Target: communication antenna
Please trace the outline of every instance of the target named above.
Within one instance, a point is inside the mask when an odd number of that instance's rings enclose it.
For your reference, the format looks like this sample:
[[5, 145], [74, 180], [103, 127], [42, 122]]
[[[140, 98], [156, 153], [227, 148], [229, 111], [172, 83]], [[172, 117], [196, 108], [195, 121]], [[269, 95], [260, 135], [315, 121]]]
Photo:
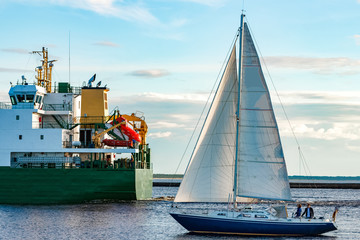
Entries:
[[69, 86], [70, 84], [70, 29], [69, 31]]
[[89, 80], [88, 83], [88, 87], [91, 88], [92, 87], [92, 83], [95, 81], [96, 75], [95, 73]]

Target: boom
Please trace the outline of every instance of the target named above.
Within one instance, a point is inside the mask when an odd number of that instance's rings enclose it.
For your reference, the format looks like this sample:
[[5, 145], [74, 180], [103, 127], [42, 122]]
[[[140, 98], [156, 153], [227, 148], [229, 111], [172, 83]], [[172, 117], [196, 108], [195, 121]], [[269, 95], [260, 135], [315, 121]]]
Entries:
[[117, 124], [116, 124], [113, 126], [99, 133], [95, 132], [95, 134], [92, 139], [94, 143], [96, 148], [101, 148], [101, 143], [100, 138], [108, 132], [124, 124], [126, 124], [126, 122], [121, 122]]

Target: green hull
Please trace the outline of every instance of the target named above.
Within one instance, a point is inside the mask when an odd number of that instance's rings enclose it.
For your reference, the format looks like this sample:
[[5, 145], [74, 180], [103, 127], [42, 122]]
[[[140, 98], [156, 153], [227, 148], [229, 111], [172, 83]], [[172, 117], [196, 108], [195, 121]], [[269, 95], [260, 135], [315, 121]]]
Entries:
[[147, 199], [152, 197], [152, 169], [34, 169], [0, 167], [0, 204], [67, 204], [80, 203], [98, 200], [140, 200]]

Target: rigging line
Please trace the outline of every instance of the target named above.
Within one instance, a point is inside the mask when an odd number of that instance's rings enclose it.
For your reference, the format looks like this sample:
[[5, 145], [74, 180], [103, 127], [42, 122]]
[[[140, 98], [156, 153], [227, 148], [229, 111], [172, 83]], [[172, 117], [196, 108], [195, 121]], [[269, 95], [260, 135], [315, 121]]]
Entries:
[[32, 56], [31, 52], [29, 52], [29, 56], [27, 62], [25, 66], [25, 70], [28, 66], [28, 64]]
[[71, 64], [70, 66], [70, 59], [71, 61], [70, 56], [71, 58], [70, 52], [71, 54], [70, 49], [71, 45], [70, 44], [71, 43], [70, 40], [71, 39], [70, 36], [71, 38], [70, 33], [70, 29], [69, 32], [69, 43], [68, 42], [69, 46], [69, 47], [68, 51], [69, 49], [68, 56], [69, 54], [68, 65], [69, 65], [68, 68], [69, 73], [67, 74], [69, 74], [68, 79], [69, 77], [68, 82], [69, 80], [69, 86], [71, 82], [70, 80], [70, 76], [71, 70], [70, 72], [71, 69], [70, 68]]
[[176, 174], [181, 163], [188, 148], [193, 137], [201, 119], [205, 111], [206, 107], [208, 104], [212, 94], [213, 93], [218, 81], [223, 69], [227, 62], [228, 56], [229, 56], [231, 51], [232, 51], [232, 47], [237, 39], [237, 32], [231, 44], [231, 46], [227, 54], [226, 53], [226, 58], [225, 58], [221, 68], [219, 72], [215, 82], [210, 93], [209, 94], [206, 103], [203, 108], [199, 118], [194, 129], [183, 154], [181, 158], [181, 160], [176, 169], [175, 174]]
[[[207, 117], [206, 116], [205, 122], [203, 126], [204, 127], [207, 122], [208, 118], [209, 115], [213, 104], [216, 100], [219, 101], [221, 100], [220, 97], [222, 97], [222, 95], [220, 95], [219, 99], [217, 99], [218, 95], [218, 93], [222, 80], [223, 82], [225, 77], [227, 81], [229, 79], [228, 75], [230, 74], [226, 71], [231, 59], [231, 56], [229, 56], [229, 58], [219, 84], [217, 89], [213, 100], [210, 106]], [[216, 127], [221, 119], [219, 118], [217, 118], [215, 122], [215, 127], [211, 130], [211, 134], [209, 135], [213, 135], [216, 128]], [[233, 92], [229, 90], [228, 95], [225, 95], [226, 99], [225, 103], [226, 102], [230, 102], [228, 101]], [[203, 155], [201, 159], [200, 165], [202, 165], [202, 163], [205, 159], [205, 155]], [[219, 111], [221, 112], [220, 115], [221, 115], [225, 108], [225, 104]], [[236, 83], [236, 80], [231, 87], [233, 90]], [[207, 151], [209, 144], [204, 145], [206, 146], [205, 151]], [[196, 173], [196, 178], [199, 172], [199, 167], [198, 170]], [[196, 185], [194, 181], [192, 186]], [[211, 181], [210, 183], [210, 192], [211, 190]], [[200, 132], [199, 139], [201, 135], [201, 133]], [[225, 90], [224, 93], [227, 93]], [[207, 127], [209, 126], [211, 125], [207, 125]], [[195, 150], [196, 149], [194, 149], [193, 154]], [[209, 124], [211, 123], [210, 121]], [[213, 150], [212, 148], [211, 151]]]
[[[227, 65], [230, 54], [232, 51], [234, 43], [237, 41], [238, 35], [238, 30], [237, 30], [229, 49], [223, 62], [222, 66], [219, 71], [218, 75], [210, 93], [209, 94], [206, 103], [203, 108], [199, 118], [188, 142], [184, 152], [176, 169], [175, 174], [177, 173], [180, 166], [183, 160], [189, 146], [194, 136], [196, 130], [204, 113], [212, 95], [216, 86], [218, 85], [219, 88], [219, 85], [221, 84], [217, 84], [221, 75], [221, 79], [222, 78], [224, 73], [225, 67]], [[202, 132], [204, 125], [202, 127], [199, 135], [194, 148], [190, 157], [190, 160], [187, 165], [184, 175], [187, 171], [194, 152]], [[211, 104], [204, 122], [205, 123], [211, 108], [212, 102], [211, 103]], [[214, 97], [215, 98], [218, 89], [217, 87]]]
[[307, 170], [310, 174], [308, 175], [311, 175], [309, 166], [308, 165], [306, 161], [305, 162], [305, 157], [303, 153], [300, 151], [301, 156], [300, 154], [300, 156], [302, 161], [303, 161], [305, 173]]
[[[284, 113], [286, 119], [290, 127], [292, 133], [295, 139], [297, 145], [300, 152], [303, 157], [305, 164], [307, 165], [305, 158], [305, 157], [302, 151], [298, 140], [296, 136], [291, 123], [285, 110], [285, 108], [282, 102], [278, 92], [276, 88], [272, 78], [269, 71], [266, 63], [258, 45], [255, 37], [250, 26], [250, 24], [248, 24], [249, 29], [253, 37], [254, 42], [261, 57], [263, 64], [265, 67], [267, 73], [271, 81], [272, 85], [280, 103], [280, 105]], [[309, 168], [310, 176], [312, 176], [312, 175]], [[248, 18], [246, 16], [247, 22], [249, 22]]]

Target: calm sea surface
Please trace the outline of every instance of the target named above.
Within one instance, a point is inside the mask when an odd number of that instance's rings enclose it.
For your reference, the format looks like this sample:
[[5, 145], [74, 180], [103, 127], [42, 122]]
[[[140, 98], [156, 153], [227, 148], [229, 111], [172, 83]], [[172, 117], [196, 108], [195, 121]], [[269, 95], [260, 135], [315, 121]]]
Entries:
[[[0, 239], [121, 239], [228, 239], [255, 239], [248, 237], [213, 235], [204, 235], [190, 234], [175, 221], [168, 213], [171, 209], [172, 202], [162, 201], [129, 201], [127, 202], [83, 204], [79, 205], [35, 206], [18, 206], [0, 205]], [[337, 217], [337, 223], [339, 230], [317, 237], [302, 237], [301, 239], [360, 239], [360, 190], [336, 189], [291, 189], [293, 198], [302, 201], [311, 200], [317, 217], [330, 215], [336, 206], [340, 206], [340, 211]], [[153, 197], [170, 196], [175, 196], [178, 187], [153, 187]], [[202, 206], [198, 204], [182, 204], [180, 208], [194, 209]], [[206, 205], [210, 209], [225, 208], [220, 204]], [[257, 240], [264, 239], [300, 239], [284, 237], [274, 238], [258, 237]], [[289, 213], [295, 212], [295, 205], [289, 205]]]

